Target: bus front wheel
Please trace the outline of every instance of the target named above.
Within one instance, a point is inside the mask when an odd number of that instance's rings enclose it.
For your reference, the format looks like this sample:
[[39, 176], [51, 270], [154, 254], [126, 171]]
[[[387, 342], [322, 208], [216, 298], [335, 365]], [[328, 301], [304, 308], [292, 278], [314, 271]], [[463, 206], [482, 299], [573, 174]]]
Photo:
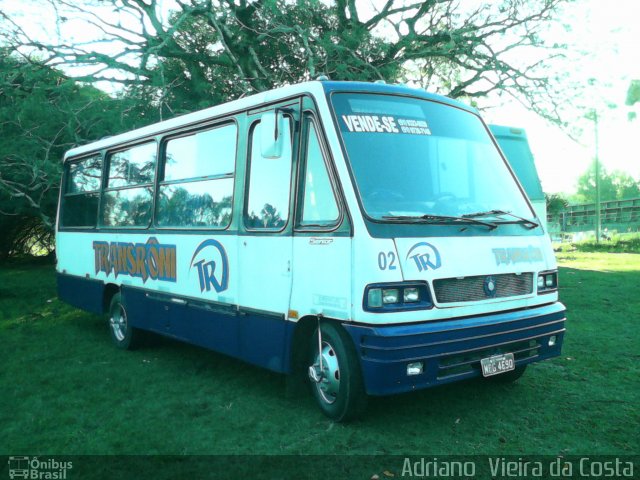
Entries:
[[319, 345], [317, 328], [311, 339], [311, 364], [309, 368], [309, 377], [313, 394], [323, 413], [333, 420], [339, 422], [355, 419], [363, 413], [366, 407], [367, 399], [358, 357], [350, 337], [343, 329], [331, 323], [326, 322], [321, 324], [321, 350]]
[[128, 350], [136, 348], [139, 343], [140, 331], [131, 326], [128, 316], [126, 308], [122, 300], [121, 293], [115, 293], [111, 299], [108, 318], [111, 337], [115, 345], [119, 348]]

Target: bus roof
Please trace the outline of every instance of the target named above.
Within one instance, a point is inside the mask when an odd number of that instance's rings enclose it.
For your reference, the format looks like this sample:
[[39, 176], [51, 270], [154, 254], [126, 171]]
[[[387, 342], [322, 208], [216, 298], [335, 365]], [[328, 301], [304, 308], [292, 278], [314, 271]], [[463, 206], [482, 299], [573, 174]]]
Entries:
[[430, 93], [423, 89], [410, 87], [405, 85], [396, 84], [376, 83], [348, 81], [323, 81], [322, 85], [327, 94], [338, 91], [345, 92], [360, 92], [381, 93], [412, 96], [443, 103], [463, 109], [473, 113], [478, 113], [475, 109], [465, 104], [451, 98], [436, 94]]
[[404, 86], [379, 83], [335, 81], [309, 81], [260, 93], [176, 117], [123, 133], [105, 138], [94, 142], [73, 148], [66, 152], [64, 160], [91, 152], [123, 144], [147, 137], [157, 135], [175, 128], [199, 123], [215, 117], [250, 108], [256, 108], [263, 104], [269, 103], [304, 93], [320, 96], [340, 91], [349, 92], [360, 92], [383, 93], [401, 95], [407, 95], [443, 103], [476, 113], [475, 109], [455, 100], [439, 95], [429, 93], [421, 89]]

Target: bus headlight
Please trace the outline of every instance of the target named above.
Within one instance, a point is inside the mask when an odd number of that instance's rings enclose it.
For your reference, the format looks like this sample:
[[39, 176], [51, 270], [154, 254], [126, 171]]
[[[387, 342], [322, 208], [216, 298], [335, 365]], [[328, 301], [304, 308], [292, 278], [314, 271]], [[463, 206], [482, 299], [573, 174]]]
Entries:
[[375, 308], [382, 307], [382, 290], [378, 288], [373, 288], [368, 291], [368, 299], [367, 303], [370, 307]]
[[397, 289], [383, 289], [382, 292], [382, 299], [384, 304], [391, 304], [398, 303], [399, 299], [399, 290]]
[[376, 284], [368, 285], [365, 289], [363, 308], [365, 311], [376, 312], [386, 312], [406, 310], [428, 309], [433, 307], [428, 287], [426, 282], [398, 282], [400, 283], [382, 284]]
[[557, 290], [558, 286], [558, 280], [557, 271], [548, 271], [539, 273], [537, 281], [537, 287], [538, 293], [549, 293]]
[[403, 301], [406, 303], [418, 302], [420, 300], [419, 289], [415, 287], [408, 287], [404, 289], [403, 294]]

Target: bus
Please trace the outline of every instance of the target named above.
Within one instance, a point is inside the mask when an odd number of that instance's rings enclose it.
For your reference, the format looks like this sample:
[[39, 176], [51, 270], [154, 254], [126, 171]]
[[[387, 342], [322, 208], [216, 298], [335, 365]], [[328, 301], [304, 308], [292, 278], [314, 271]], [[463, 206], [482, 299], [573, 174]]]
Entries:
[[535, 164], [534, 158], [528, 140], [527, 135], [524, 129], [520, 128], [496, 125], [490, 124], [489, 128], [496, 140], [503, 153], [524, 189], [530, 201], [543, 228], [548, 232], [547, 227], [547, 217], [546, 200]]
[[565, 328], [565, 308], [558, 300], [558, 271], [550, 242], [520, 184], [476, 110], [451, 99], [404, 86], [373, 83], [318, 80], [278, 88], [74, 148], [65, 154], [56, 232], [58, 298], [81, 309], [106, 316], [112, 341], [121, 349], [136, 348], [145, 332], [153, 332], [203, 347], [306, 381], [322, 412], [335, 421], [354, 419], [364, 412], [368, 396], [397, 394], [476, 377], [498, 382], [516, 381], [531, 363], [560, 355]]

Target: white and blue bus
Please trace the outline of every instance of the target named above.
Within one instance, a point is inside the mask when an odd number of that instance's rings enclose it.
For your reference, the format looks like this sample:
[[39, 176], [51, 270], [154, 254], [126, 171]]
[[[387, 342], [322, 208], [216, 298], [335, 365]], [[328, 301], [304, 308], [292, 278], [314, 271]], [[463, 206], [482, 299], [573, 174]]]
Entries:
[[475, 377], [511, 382], [521, 376], [528, 364], [561, 354], [566, 309], [558, 300], [557, 267], [550, 243], [520, 185], [476, 110], [456, 101], [403, 86], [352, 82], [312, 81], [255, 95], [71, 149], [65, 156], [56, 238], [59, 298], [84, 310], [107, 315], [112, 339], [121, 349], [133, 348], [147, 330], [217, 351], [277, 372], [305, 376], [322, 411], [337, 422], [362, 413], [368, 395], [396, 394]]
[[548, 232], [547, 225], [547, 219], [546, 198], [539, 178], [534, 159], [525, 130], [521, 128], [496, 125], [488, 125], [491, 132], [498, 144], [510, 166], [516, 175], [533, 207], [541, 226]]

